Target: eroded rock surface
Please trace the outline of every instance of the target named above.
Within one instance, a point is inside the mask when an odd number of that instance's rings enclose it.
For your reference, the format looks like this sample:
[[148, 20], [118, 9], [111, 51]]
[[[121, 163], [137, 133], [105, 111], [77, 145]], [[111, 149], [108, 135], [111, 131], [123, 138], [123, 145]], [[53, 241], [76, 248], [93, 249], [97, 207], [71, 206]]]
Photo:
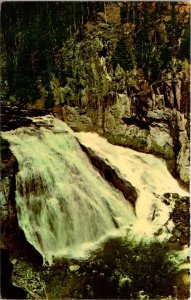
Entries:
[[134, 207], [135, 203], [138, 196], [135, 187], [132, 186], [131, 183], [124, 179], [121, 175], [118, 170], [111, 166], [107, 160], [100, 157], [96, 155], [96, 154], [93, 150], [86, 146], [82, 144], [80, 144], [81, 147], [83, 151], [87, 154], [90, 159], [92, 164], [96, 167], [104, 179], [114, 186], [117, 190], [121, 191], [126, 199], [130, 202], [131, 202]]
[[[88, 24], [72, 38], [67, 41], [61, 52], [64, 68], [63, 72], [67, 74], [65, 86], [56, 84], [55, 93], [55, 114], [65, 121], [74, 131], [94, 131], [106, 137], [110, 143], [127, 146], [139, 151], [156, 154], [166, 159], [170, 171], [174, 174], [178, 173], [182, 182], [188, 184], [189, 178], [188, 168], [189, 164], [189, 131], [188, 127], [189, 119], [189, 68], [186, 61], [172, 60], [171, 67], [162, 71], [161, 79], [153, 82], [148, 80], [141, 69], [136, 68], [136, 64], [126, 69], [122, 50], [122, 41], [126, 41], [127, 45], [124, 51], [131, 52], [131, 60], [133, 56], [133, 41], [135, 32], [132, 24], [106, 23], [103, 18]], [[160, 31], [160, 35], [165, 34]]]
[[7, 250], [1, 248], [1, 291], [1, 295], [2, 299], [26, 299], [27, 294], [26, 291], [21, 288], [14, 285], [13, 285], [11, 280], [13, 269], [13, 265], [10, 260], [9, 253]]
[[[173, 221], [174, 225], [174, 226], [171, 232], [170, 243], [177, 243], [181, 246], [190, 245], [190, 199], [188, 196], [180, 197], [178, 194], [174, 193], [165, 193], [162, 198], [162, 201], [167, 205], [173, 204], [175, 206], [170, 214], [169, 221]], [[167, 229], [168, 227], [168, 221], [167, 223]]]

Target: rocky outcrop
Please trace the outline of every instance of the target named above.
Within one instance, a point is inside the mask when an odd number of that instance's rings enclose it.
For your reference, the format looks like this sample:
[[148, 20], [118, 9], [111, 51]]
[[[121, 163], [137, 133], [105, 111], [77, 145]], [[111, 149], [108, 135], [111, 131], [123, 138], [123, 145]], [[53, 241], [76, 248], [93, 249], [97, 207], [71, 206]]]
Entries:
[[27, 294], [22, 288], [12, 285], [11, 278], [13, 270], [13, 266], [10, 260], [9, 253], [7, 250], [1, 248], [1, 291], [1, 295], [2, 299], [26, 299], [27, 295]]
[[[0, 228], [1, 234], [0, 239], [0, 243], [5, 249], [9, 249], [10, 253], [17, 257], [24, 257], [28, 261], [38, 264], [42, 265], [42, 258], [40, 254], [34, 249], [32, 245], [27, 242], [23, 232], [19, 226], [17, 216], [17, 211], [15, 199], [16, 183], [16, 174], [18, 170], [18, 166], [17, 161], [15, 157], [12, 153], [9, 148], [9, 143], [5, 139], [1, 138], [1, 174], [0, 199]], [[18, 298], [11, 296], [11, 300], [12, 299]], [[17, 118], [17, 122], [15, 125], [19, 123]], [[11, 128], [13, 124], [11, 123]]]
[[[90, 22], [72, 38], [66, 42], [62, 52], [62, 57], [66, 79], [65, 84], [59, 85], [57, 81], [53, 79], [56, 112], [74, 131], [95, 131], [104, 136], [112, 143], [130, 147], [136, 150], [148, 153], [152, 153], [165, 158], [172, 174], [178, 173], [180, 178], [184, 183], [188, 184], [189, 148], [188, 116], [189, 110], [189, 65], [187, 61], [181, 61], [175, 58], [170, 62], [170, 66], [162, 71], [160, 80], [149, 80], [142, 69], [138, 68], [133, 56], [135, 37], [135, 26], [131, 23], [124, 24], [107, 22], [103, 18], [94, 22]], [[132, 64], [130, 68], [127, 64], [128, 59]], [[161, 31], [160, 36], [165, 33]]]
[[[3, 234], [11, 224], [17, 224], [16, 207], [15, 201], [16, 179], [16, 174], [18, 170], [18, 166], [17, 161], [15, 157], [11, 151], [9, 143], [4, 138], [0, 137], [1, 151], [1, 157], [0, 166], [1, 174], [0, 197], [0, 204], [1, 232], [3, 236]], [[30, 117], [45, 115], [47, 112], [44, 110], [33, 110], [21, 109], [18, 107], [2, 106], [0, 114], [1, 120], [1, 130], [6, 131], [13, 130], [19, 127], [26, 127], [34, 124]]]
[[174, 193], [165, 193], [162, 198], [162, 201], [167, 205], [173, 204], [175, 206], [170, 214], [170, 215], [169, 219], [165, 225], [168, 230], [168, 222], [171, 221], [174, 223], [174, 228], [173, 226], [172, 232], [170, 229], [171, 236], [169, 240], [170, 243], [176, 243], [180, 245], [181, 246], [190, 245], [190, 200], [188, 196], [180, 197], [178, 194]]
[[181, 112], [177, 112], [177, 120], [178, 130], [179, 136], [178, 134], [180, 149], [178, 153], [177, 160], [178, 173], [180, 174], [180, 179], [181, 177], [182, 181], [188, 183], [189, 181], [189, 176], [190, 156], [190, 118], [186, 118], [186, 116], [185, 115], [180, 113]]
[[135, 187], [132, 186], [131, 183], [126, 180], [120, 175], [119, 171], [112, 166], [111, 165], [107, 160], [100, 157], [96, 155], [96, 154], [93, 150], [86, 146], [80, 143], [80, 145], [83, 151], [87, 154], [90, 159], [91, 163], [97, 168], [103, 178], [111, 184], [118, 190], [122, 192], [125, 198], [135, 207], [135, 203], [138, 196]]
[[41, 116], [45, 115], [50, 112], [47, 108], [47, 110], [43, 109], [22, 109], [21, 107], [17, 106], [7, 106], [3, 105], [2, 104], [0, 113], [1, 125], [1, 129], [2, 131], [6, 131], [13, 130], [19, 127], [25, 127], [30, 126], [33, 122], [30, 118], [30, 117]]
[[6, 228], [11, 222], [11, 220], [15, 220], [16, 216], [15, 199], [15, 175], [17, 171], [17, 163], [16, 159], [9, 149], [9, 143], [5, 140], [2, 138], [0, 138], [1, 142], [1, 178], [0, 195], [1, 195], [0, 199], [0, 203], [1, 211], [0, 209], [1, 225], [1, 232], [3, 236], [3, 234], [5, 229], [3, 224], [7, 223], [6, 224]]
[[[25, 6], [21, 3], [15, 22], [15, 26], [10, 22], [11, 8], [4, 6], [2, 42], [3, 46], [2, 65], [3, 72], [2, 89], [2, 102], [12, 105], [18, 103], [21, 107], [36, 108], [52, 107], [56, 116], [65, 120], [75, 131], [95, 131], [105, 136], [110, 142], [130, 147], [140, 151], [152, 153], [165, 158], [168, 163], [171, 172], [178, 173], [180, 178], [184, 183], [188, 184], [189, 146], [189, 139], [188, 120], [190, 96], [189, 94], [190, 76], [189, 52], [190, 36], [189, 4], [184, 2], [157, 2], [117, 2], [79, 3], [41, 6], [35, 6], [31, 17], [35, 20], [42, 17], [44, 10], [50, 19], [45, 21], [53, 25], [45, 27], [45, 42], [40, 41], [42, 29], [39, 24], [35, 29], [29, 25], [28, 29], [23, 19]], [[12, 45], [13, 35], [17, 41], [18, 28], [22, 34], [21, 44], [15, 53]], [[26, 59], [22, 60], [26, 46], [28, 50]], [[16, 119], [11, 119], [12, 127], [17, 126]], [[52, 42], [46, 44], [46, 35]], [[25, 120], [26, 125], [30, 120]], [[54, 16], [58, 17], [57, 22]], [[32, 40], [27, 37], [32, 36]]]

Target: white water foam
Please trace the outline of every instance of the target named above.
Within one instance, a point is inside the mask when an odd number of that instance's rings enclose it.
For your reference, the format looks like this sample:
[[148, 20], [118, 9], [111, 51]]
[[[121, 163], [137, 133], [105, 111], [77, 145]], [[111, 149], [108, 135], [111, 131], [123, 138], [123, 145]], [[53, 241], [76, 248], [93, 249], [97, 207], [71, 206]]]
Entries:
[[49, 117], [44, 117], [40, 118], [32, 118], [36, 122], [38, 126], [25, 127], [11, 131], [2, 133], [3, 137], [9, 141], [11, 146], [11, 150], [16, 157], [19, 165], [19, 171], [16, 177], [16, 201], [19, 225], [23, 230], [27, 239], [42, 255], [45, 261], [51, 263], [53, 257], [84, 257], [89, 249], [93, 249], [100, 242], [110, 235], [119, 235], [120, 229], [125, 228], [134, 223], [135, 217], [133, 207], [124, 199], [123, 195], [108, 184], [91, 165], [87, 157], [81, 149], [70, 128], [62, 122], [56, 119]]
[[[131, 183], [138, 191], [138, 198], [136, 204], [136, 213], [137, 217], [132, 230], [137, 234], [144, 234], [148, 237], [152, 237], [155, 231], [169, 219], [169, 207], [162, 203], [160, 196], [167, 192], [173, 193], [177, 193], [180, 195], [188, 195], [188, 193], [181, 188], [168, 170], [165, 161], [154, 156], [155, 155], [141, 153], [131, 149], [111, 144], [104, 138], [95, 133], [86, 132], [74, 133], [80, 142], [80, 143], [93, 150], [96, 154], [102, 158], [107, 159], [108, 163], [120, 171], [122, 177]], [[155, 210], [157, 214], [152, 222], [152, 218]]]
[[[19, 171], [16, 178], [17, 184], [16, 201], [19, 225], [23, 230], [27, 239], [42, 255], [45, 261], [52, 263], [53, 257], [85, 258], [89, 250], [95, 249], [103, 241], [110, 236], [118, 236], [126, 233], [126, 228], [131, 228], [133, 238], [144, 237], [152, 238], [155, 231], [167, 221], [169, 214], [169, 208], [163, 204], [158, 196], [166, 192], [175, 192], [181, 195], [188, 195], [179, 186], [175, 179], [169, 173], [164, 161], [148, 154], [140, 153], [130, 149], [110, 144], [103, 138], [93, 133], [75, 133], [64, 123], [51, 116], [32, 118], [36, 126], [25, 127], [2, 133], [3, 137], [10, 142], [12, 152], [16, 156], [19, 166]], [[130, 182], [137, 189], [138, 195], [136, 206], [136, 216], [130, 203], [124, 198], [123, 194], [115, 189], [104, 180], [93, 166], [81, 149], [75, 137], [79, 139], [82, 144], [91, 148], [101, 157], [107, 159], [110, 164], [116, 167], [124, 178]], [[157, 214], [153, 222], [151, 217], [156, 207]]]

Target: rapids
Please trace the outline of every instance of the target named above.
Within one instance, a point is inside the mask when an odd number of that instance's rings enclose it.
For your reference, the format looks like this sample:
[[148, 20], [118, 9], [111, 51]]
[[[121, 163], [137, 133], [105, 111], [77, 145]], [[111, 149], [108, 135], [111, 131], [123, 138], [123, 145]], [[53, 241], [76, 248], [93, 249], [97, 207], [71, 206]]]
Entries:
[[[130, 228], [135, 234], [142, 233], [149, 235], [153, 233], [157, 226], [161, 226], [168, 219], [169, 209], [161, 201], [159, 195], [165, 192], [177, 192], [181, 194], [186, 194], [169, 173], [163, 161], [149, 154], [144, 154], [125, 148], [109, 144], [106, 140], [93, 133], [75, 133], [64, 123], [52, 116], [32, 118], [34, 124], [29, 127], [21, 127], [15, 130], [3, 132], [2, 136], [9, 141], [11, 150], [17, 159], [19, 168], [16, 178], [16, 202], [19, 225], [23, 230], [28, 241], [42, 254], [44, 261], [51, 264], [54, 257], [84, 258], [88, 255], [88, 251], [93, 249], [102, 241], [112, 235], [120, 235], [126, 228]], [[108, 159], [111, 164], [118, 168], [121, 173], [137, 190], [139, 195], [136, 206], [136, 214], [130, 203], [124, 199], [123, 194], [115, 189], [104, 180], [99, 173], [91, 164], [88, 158], [81, 149], [76, 137], [85, 145], [92, 148], [100, 156]], [[157, 207], [157, 215], [152, 223], [151, 216]]]
[[[112, 167], [113, 166], [120, 171], [121, 176], [131, 183], [136, 189], [138, 193], [138, 197], [135, 208], [137, 217], [132, 230], [138, 234], [144, 234], [151, 237], [156, 230], [168, 220], [169, 216], [169, 207], [164, 204], [161, 200], [161, 196], [166, 192], [177, 193], [180, 195], [188, 195], [188, 193], [181, 188], [178, 183], [173, 177], [168, 170], [164, 160], [156, 157], [154, 155], [142, 153], [128, 148], [110, 144], [105, 138], [101, 137], [97, 134], [88, 132], [87, 133], [81, 132], [75, 134], [81, 144], [93, 150], [97, 156], [106, 159]], [[170, 208], [170, 210], [173, 206], [173, 203]]]
[[52, 257], [60, 257], [62, 256], [79, 258], [86, 255], [87, 250], [94, 248], [96, 244], [110, 234], [116, 234], [121, 228], [125, 227], [134, 222], [135, 218], [133, 207], [126, 201], [121, 193], [111, 187], [99, 174], [93, 167], [86, 156], [81, 149], [76, 139], [67, 125], [60, 121], [51, 117], [33, 118], [34, 123], [36, 121], [38, 126], [22, 127], [15, 130], [3, 133], [3, 137], [9, 141], [11, 146], [11, 150], [18, 160], [19, 168], [16, 178], [16, 202], [19, 225], [23, 230], [27, 239], [42, 255], [45, 261], [52, 262]]

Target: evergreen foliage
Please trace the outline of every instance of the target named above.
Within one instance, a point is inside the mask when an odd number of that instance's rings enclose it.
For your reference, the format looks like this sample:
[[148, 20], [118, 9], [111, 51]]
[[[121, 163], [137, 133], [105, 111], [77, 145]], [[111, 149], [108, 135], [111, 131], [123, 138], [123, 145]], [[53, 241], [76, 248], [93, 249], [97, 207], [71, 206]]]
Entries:
[[[52, 92], [51, 79], [55, 76], [61, 84], [67, 81], [61, 54], [61, 50], [66, 41], [73, 33], [78, 32], [77, 36], [83, 38], [83, 33], [82, 26], [88, 21], [96, 20], [98, 12], [105, 12], [105, 23], [112, 21], [112, 13], [116, 15], [115, 3], [92, 2], [17, 2], [2, 2], [1, 23], [2, 32], [0, 37], [2, 53], [1, 54], [2, 78], [1, 87], [4, 101], [10, 100], [14, 101], [15, 99], [21, 103], [29, 103], [42, 98], [47, 106], [51, 106]], [[172, 65], [173, 58], [183, 61], [187, 58], [189, 61], [190, 27], [189, 4], [182, 2], [125, 2], [120, 4], [116, 3], [116, 9], [120, 8], [120, 25], [118, 21], [112, 26], [120, 26], [123, 32], [123, 26], [127, 25], [131, 27], [130, 40], [124, 33], [124, 38], [119, 41], [112, 61], [114, 69], [118, 63], [125, 71], [137, 68], [142, 69], [146, 80], [151, 83], [161, 79], [162, 71]]]
[[2, 7], [1, 18], [3, 54], [0, 59], [4, 61], [4, 66], [2, 69], [2, 75], [3, 79], [2, 88], [7, 81], [9, 89], [6, 97], [19, 100], [23, 103], [34, 101], [40, 97], [42, 85], [47, 93], [46, 100], [50, 106], [51, 91], [50, 80], [52, 73], [60, 77], [62, 66], [60, 61], [58, 62], [59, 49], [62, 47], [67, 38], [88, 20], [94, 17], [98, 11], [103, 9], [103, 3], [83, 2], [3, 2]]

